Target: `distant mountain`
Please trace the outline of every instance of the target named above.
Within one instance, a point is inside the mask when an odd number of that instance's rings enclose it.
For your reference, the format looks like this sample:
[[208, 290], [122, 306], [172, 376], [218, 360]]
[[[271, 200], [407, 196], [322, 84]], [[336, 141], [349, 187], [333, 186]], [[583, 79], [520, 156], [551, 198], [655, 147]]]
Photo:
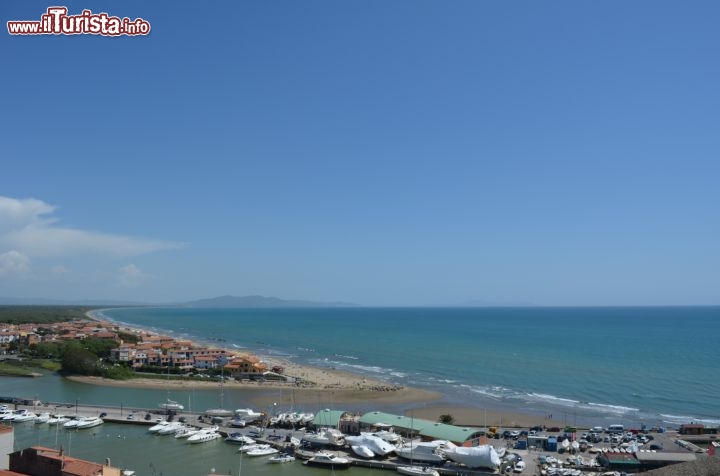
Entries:
[[284, 308], [307, 307], [357, 307], [356, 304], [340, 302], [319, 302], [299, 300], [286, 300], [274, 297], [269, 297], [257, 295], [245, 296], [231, 296], [227, 295], [213, 298], [192, 301], [181, 304], [184, 307], [227, 308]]

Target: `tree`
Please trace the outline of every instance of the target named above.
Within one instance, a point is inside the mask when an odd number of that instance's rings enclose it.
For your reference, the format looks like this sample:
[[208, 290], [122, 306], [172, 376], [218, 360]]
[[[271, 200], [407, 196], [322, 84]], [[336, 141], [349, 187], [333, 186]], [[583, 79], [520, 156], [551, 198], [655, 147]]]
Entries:
[[454, 417], [450, 414], [441, 414], [438, 419], [440, 423], [447, 424], [452, 424], [455, 422]]
[[62, 367], [64, 371], [86, 375], [97, 375], [100, 371], [98, 364], [98, 357], [93, 353], [83, 348], [79, 341], [68, 341], [64, 347], [62, 355]]

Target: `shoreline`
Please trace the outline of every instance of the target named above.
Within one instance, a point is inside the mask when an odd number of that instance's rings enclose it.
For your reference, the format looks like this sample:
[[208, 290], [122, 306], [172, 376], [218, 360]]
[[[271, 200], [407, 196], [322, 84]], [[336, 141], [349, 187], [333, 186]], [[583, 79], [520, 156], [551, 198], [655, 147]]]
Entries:
[[[305, 387], [276, 382], [244, 382], [228, 381], [223, 384], [229, 389], [246, 390], [256, 394], [251, 399], [252, 403], [262, 408], [272, 403], [287, 404], [292, 402], [300, 404], [311, 404], [328, 397], [328, 390], [332, 393], [333, 404], [375, 404], [380, 412], [384, 406], [403, 406], [405, 415], [437, 421], [440, 415], [452, 414], [457, 425], [478, 426], [491, 425], [532, 426], [536, 425], [563, 426], [560, 422], [521, 409], [498, 406], [480, 409], [475, 406], [454, 402], [442, 402], [448, 396], [442, 392], [411, 387], [398, 387], [384, 381], [345, 371], [308, 366], [273, 356], [254, 354], [270, 366], [279, 365], [284, 367], [286, 375], [300, 377], [318, 385]], [[143, 389], [165, 389], [169, 387], [177, 389], [217, 389], [219, 382], [213, 382], [153, 379], [144, 377], [124, 381], [84, 376], [65, 377], [84, 384]], [[160, 334], [162, 330], [152, 330], [116, 321], [105, 316], [102, 312], [113, 308], [89, 310], [86, 315], [89, 319], [115, 326], [124, 331]], [[193, 339], [193, 345], [201, 344], [223, 348], [229, 352], [240, 353], [237, 349], [218, 346], [216, 342]], [[165, 334], [172, 336], [171, 331]]]

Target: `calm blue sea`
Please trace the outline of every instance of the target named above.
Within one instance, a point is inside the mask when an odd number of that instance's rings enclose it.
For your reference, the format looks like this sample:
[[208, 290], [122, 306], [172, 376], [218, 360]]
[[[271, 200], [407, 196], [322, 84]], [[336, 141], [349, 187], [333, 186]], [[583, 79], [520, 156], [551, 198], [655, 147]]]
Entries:
[[377, 308], [255, 309], [132, 308], [101, 311], [105, 318], [233, 348], [241, 348], [263, 355], [281, 356], [295, 362], [347, 370], [404, 385], [442, 390], [447, 402], [487, 408], [512, 408], [565, 420], [567, 422], [673, 424], [695, 421], [720, 424], [720, 369], [717, 352], [720, 333], [720, 307], [628, 308]]

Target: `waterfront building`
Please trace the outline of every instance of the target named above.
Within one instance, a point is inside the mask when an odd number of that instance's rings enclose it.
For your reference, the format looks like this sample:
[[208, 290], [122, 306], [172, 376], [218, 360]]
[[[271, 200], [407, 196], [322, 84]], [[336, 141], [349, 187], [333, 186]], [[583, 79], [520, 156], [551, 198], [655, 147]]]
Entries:
[[35, 446], [9, 454], [9, 470], [17, 473], [30, 476], [121, 476], [121, 470], [110, 465], [109, 458], [104, 465], [64, 455], [62, 450], [57, 450], [40, 446]]

